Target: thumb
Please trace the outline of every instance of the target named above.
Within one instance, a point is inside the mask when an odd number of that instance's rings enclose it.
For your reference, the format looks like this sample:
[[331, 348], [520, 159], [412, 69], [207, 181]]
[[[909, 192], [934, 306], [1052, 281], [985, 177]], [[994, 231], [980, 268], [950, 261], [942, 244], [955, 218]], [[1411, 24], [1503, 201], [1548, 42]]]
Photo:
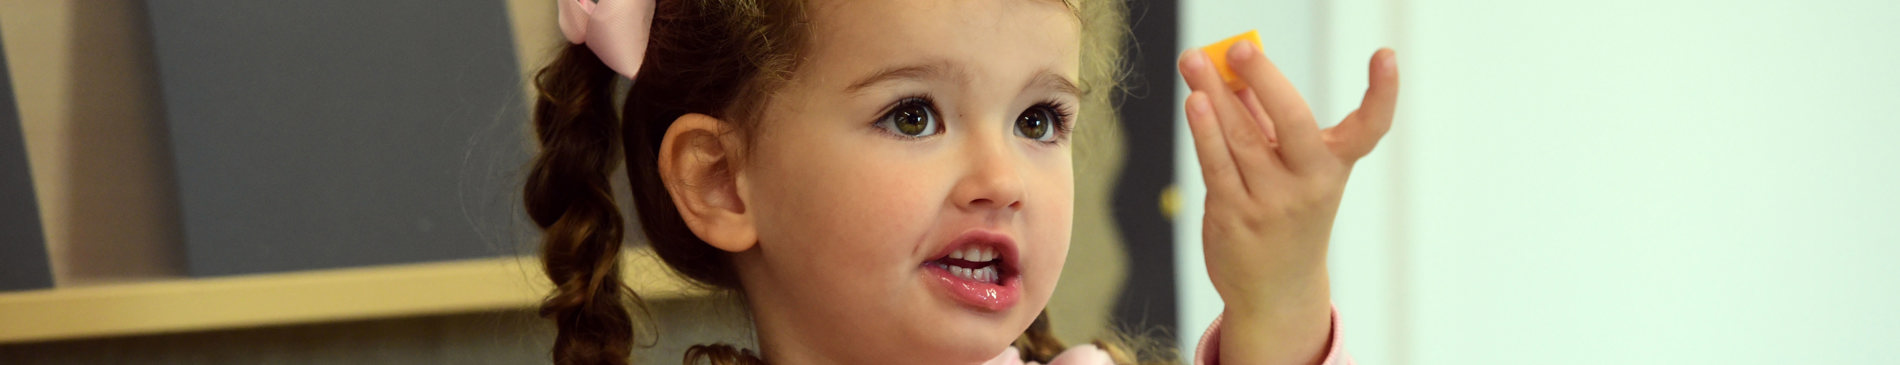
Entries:
[[1399, 78], [1394, 50], [1382, 49], [1373, 55], [1369, 68], [1369, 84], [1360, 106], [1337, 125], [1324, 131], [1322, 137], [1334, 155], [1350, 164], [1370, 153], [1379, 141], [1390, 128], [1394, 117], [1399, 89]]

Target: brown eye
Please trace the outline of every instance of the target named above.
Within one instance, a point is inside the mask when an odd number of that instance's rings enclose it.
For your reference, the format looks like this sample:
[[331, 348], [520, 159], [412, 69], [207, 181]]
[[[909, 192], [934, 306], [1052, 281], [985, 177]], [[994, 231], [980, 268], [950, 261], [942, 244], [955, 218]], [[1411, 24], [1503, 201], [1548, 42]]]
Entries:
[[1057, 136], [1056, 129], [1061, 120], [1061, 114], [1049, 107], [1040, 105], [1028, 109], [1018, 116], [1015, 126], [1018, 135], [1038, 141], [1054, 141]]
[[878, 121], [878, 126], [901, 136], [914, 138], [925, 137], [936, 134], [941, 128], [932, 106], [929, 101], [919, 98], [912, 98], [901, 101]]

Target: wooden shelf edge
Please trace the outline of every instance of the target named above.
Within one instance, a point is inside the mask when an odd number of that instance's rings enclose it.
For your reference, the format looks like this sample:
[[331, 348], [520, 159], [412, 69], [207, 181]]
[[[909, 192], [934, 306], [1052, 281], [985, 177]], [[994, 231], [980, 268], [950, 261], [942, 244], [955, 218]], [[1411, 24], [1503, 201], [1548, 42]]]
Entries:
[[[533, 257], [505, 257], [497, 258], [196, 279], [185, 279], [0, 293], [0, 344], [228, 329], [282, 325], [533, 308], [550, 288]], [[663, 300], [695, 295], [704, 291], [674, 277], [643, 248], [627, 252], [624, 277], [630, 286], [648, 300]]]

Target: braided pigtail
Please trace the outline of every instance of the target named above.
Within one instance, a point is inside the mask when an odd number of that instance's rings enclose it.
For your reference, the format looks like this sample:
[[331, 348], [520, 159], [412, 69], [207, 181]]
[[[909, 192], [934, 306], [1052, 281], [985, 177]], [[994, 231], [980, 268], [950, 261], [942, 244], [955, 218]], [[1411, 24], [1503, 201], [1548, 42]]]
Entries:
[[541, 256], [545, 273], [556, 287], [541, 304], [539, 314], [555, 323], [557, 332], [551, 355], [554, 365], [628, 364], [634, 335], [632, 318], [626, 303], [639, 303], [637, 295], [623, 285], [619, 267], [624, 227], [608, 180], [618, 163], [620, 124], [611, 101], [617, 74], [606, 66], [584, 45], [567, 45], [554, 61], [536, 74], [535, 81], [540, 92], [535, 105], [533, 124], [540, 148], [525, 186], [525, 205], [531, 219], [542, 229]]
[[[540, 314], [556, 323], [556, 338], [551, 355], [555, 365], [628, 364], [637, 335], [628, 305], [644, 306], [638, 295], [623, 285], [618, 267], [625, 227], [610, 188], [611, 174], [624, 163], [632, 198], [630, 202], [649, 245], [666, 266], [694, 282], [713, 288], [737, 289], [740, 285], [726, 253], [703, 242], [686, 226], [659, 175], [658, 149], [671, 122], [688, 113], [703, 113], [734, 122], [742, 131], [749, 127], [772, 87], [785, 80], [803, 38], [803, 3], [797, 0], [725, 0], [717, 1], [657, 1], [641, 70], [616, 105], [618, 72], [605, 65], [587, 44], [565, 46], [557, 57], [534, 77], [539, 92], [532, 121], [541, 147], [525, 187], [526, 209], [543, 232], [541, 254], [545, 272], [556, 286], [542, 304]], [[757, 355], [729, 345], [711, 345], [688, 350], [688, 360], [724, 365], [758, 363]]]
[[[641, 69], [618, 105], [615, 99], [619, 75], [585, 45], [568, 45], [533, 78], [539, 91], [532, 120], [540, 148], [525, 188], [524, 201], [530, 217], [540, 228], [543, 268], [555, 287], [539, 307], [541, 316], [555, 322], [557, 332], [550, 358], [558, 365], [628, 364], [637, 338], [633, 310], [645, 310], [641, 299], [621, 282], [620, 256], [626, 228], [610, 184], [612, 172], [624, 164], [631, 194], [630, 205], [653, 252], [670, 269], [693, 282], [711, 288], [738, 290], [742, 287], [729, 255], [699, 239], [685, 224], [658, 170], [659, 148], [671, 123], [682, 115], [699, 112], [728, 122], [749, 142], [772, 92], [790, 79], [810, 38], [805, 0], [726, 0], [688, 1], [656, 0]], [[1081, 84], [1087, 89], [1084, 118], [1112, 121], [1115, 117], [1108, 94], [1118, 86], [1126, 7], [1118, 0], [1062, 0], [1078, 14], [1084, 30]], [[1053, 335], [1046, 315], [1039, 317], [1016, 343], [1026, 359], [1046, 362], [1067, 347]], [[696, 345], [686, 351], [684, 362], [729, 365], [764, 363], [755, 352], [727, 344]], [[1096, 341], [1119, 365], [1149, 361], [1147, 351], [1155, 341]]]
[[[1172, 344], [1165, 343], [1162, 336], [1156, 336], [1152, 333], [1134, 335], [1120, 331], [1111, 331], [1107, 336], [1096, 339], [1090, 343], [1106, 353], [1114, 364], [1123, 365], [1174, 365], [1179, 363], [1178, 353]], [[1012, 345], [1020, 350], [1021, 360], [1047, 364], [1069, 347], [1054, 335], [1047, 310], [1041, 313]]]

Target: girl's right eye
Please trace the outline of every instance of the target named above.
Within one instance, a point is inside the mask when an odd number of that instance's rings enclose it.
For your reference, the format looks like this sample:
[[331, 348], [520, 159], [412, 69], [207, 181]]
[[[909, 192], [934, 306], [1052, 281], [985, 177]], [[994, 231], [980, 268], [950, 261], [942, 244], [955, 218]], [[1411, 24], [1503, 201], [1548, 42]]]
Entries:
[[901, 137], [910, 138], [920, 138], [932, 136], [940, 132], [943, 127], [936, 114], [933, 103], [927, 99], [919, 97], [912, 97], [900, 101], [896, 104], [877, 121], [876, 126]]

